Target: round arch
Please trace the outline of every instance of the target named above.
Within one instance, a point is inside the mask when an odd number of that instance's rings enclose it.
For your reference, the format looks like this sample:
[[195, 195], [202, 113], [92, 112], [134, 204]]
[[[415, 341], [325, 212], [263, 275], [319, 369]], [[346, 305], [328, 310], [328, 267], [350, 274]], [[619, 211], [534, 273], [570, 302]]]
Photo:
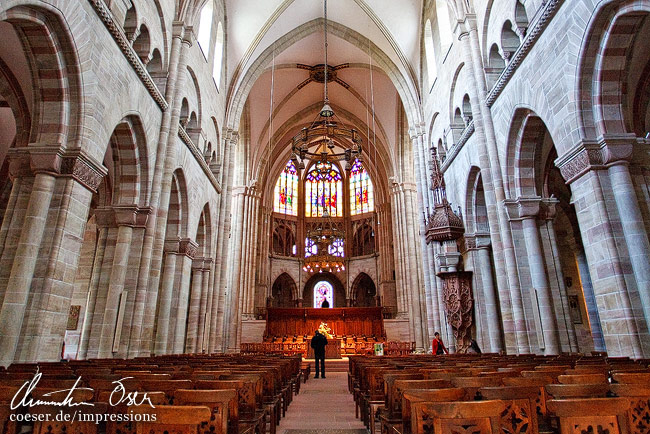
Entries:
[[309, 278], [305, 284], [303, 292], [303, 306], [312, 308], [314, 300], [314, 287], [321, 281], [325, 281], [332, 285], [334, 292], [334, 304], [329, 307], [343, 307], [346, 305], [345, 294], [345, 288], [337, 276], [332, 273], [325, 272], [323, 273], [316, 273]]

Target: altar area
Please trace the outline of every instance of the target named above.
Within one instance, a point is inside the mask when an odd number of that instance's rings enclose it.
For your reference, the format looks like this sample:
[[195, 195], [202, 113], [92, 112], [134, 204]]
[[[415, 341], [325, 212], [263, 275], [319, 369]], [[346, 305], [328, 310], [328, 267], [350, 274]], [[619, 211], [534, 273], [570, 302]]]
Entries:
[[386, 341], [382, 307], [351, 307], [349, 308], [268, 308], [266, 312], [266, 325], [262, 344], [256, 344], [268, 347], [267, 352], [277, 352], [301, 354], [306, 358], [313, 358], [313, 350], [310, 345], [314, 333], [322, 324], [329, 328], [332, 337], [327, 340], [326, 359], [337, 359], [347, 355], [368, 354], [372, 352], [375, 343], [381, 343]]

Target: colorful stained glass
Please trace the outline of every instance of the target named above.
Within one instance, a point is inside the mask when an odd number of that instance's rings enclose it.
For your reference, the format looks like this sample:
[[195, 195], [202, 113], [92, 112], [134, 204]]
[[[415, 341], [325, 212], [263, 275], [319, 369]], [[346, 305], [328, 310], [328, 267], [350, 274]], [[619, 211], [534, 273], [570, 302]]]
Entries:
[[277, 180], [275, 190], [275, 194], [274, 211], [279, 213], [297, 216], [298, 206], [298, 173], [293, 161], [290, 160], [287, 164]]
[[328, 246], [328, 253], [333, 256], [342, 257], [344, 257], [344, 239], [340, 238], [334, 240], [332, 244]]
[[351, 215], [355, 215], [374, 211], [374, 198], [372, 181], [371, 180], [361, 161], [357, 159], [354, 163], [350, 172], [350, 211]]
[[305, 240], [305, 257], [308, 257], [314, 255], [318, 253], [318, 247], [315, 243], [313, 239], [307, 238]]
[[334, 308], [333, 295], [333, 287], [329, 282], [325, 281], [318, 281], [314, 287], [314, 308], [321, 308], [326, 299], [330, 308]]
[[326, 208], [330, 216], [335, 217], [342, 217], [343, 213], [343, 208], [340, 200], [343, 196], [342, 192], [343, 188], [342, 177], [337, 167], [329, 162], [323, 162], [319, 161], [307, 175], [305, 185], [305, 217], [322, 217]]

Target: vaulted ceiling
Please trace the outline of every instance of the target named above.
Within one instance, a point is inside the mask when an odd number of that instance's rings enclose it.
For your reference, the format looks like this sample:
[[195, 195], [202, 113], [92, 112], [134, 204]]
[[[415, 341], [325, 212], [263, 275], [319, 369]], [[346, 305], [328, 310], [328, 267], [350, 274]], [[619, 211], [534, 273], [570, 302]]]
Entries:
[[[316, 81], [310, 68], [324, 62], [323, 2], [318, 0], [226, 0], [228, 26], [227, 38], [228, 80], [228, 114], [231, 125], [239, 126], [244, 104], [248, 101], [252, 165], [261, 165], [271, 147], [271, 159], [279, 169], [289, 155], [291, 137], [314, 120], [323, 103], [323, 83]], [[334, 68], [335, 80], [329, 83], [329, 98], [339, 120], [358, 129], [364, 137], [364, 150], [375, 170], [390, 174], [395, 160], [400, 108], [400, 103], [412, 112], [419, 99], [419, 91], [415, 72], [419, 69], [420, 46], [419, 42], [422, 1], [354, 0], [328, 0], [328, 64]]]

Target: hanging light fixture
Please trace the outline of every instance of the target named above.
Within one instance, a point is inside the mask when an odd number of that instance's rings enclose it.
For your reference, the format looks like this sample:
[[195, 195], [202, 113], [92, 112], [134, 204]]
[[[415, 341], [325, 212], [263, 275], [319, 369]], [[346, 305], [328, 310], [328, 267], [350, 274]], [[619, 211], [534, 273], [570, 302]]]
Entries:
[[311, 273], [316, 272], [340, 272], [345, 270], [345, 266], [342, 248], [345, 237], [345, 232], [337, 223], [333, 221], [327, 209], [324, 210], [323, 217], [325, 220], [321, 222], [314, 228], [307, 231], [307, 240], [310, 245], [309, 257], [307, 254], [304, 260], [303, 271]]
[[[347, 161], [345, 169], [350, 170], [354, 161], [362, 156], [361, 136], [356, 129], [345, 126], [342, 122], [334, 120], [336, 116], [334, 111], [330, 105], [328, 94], [328, 70], [327, 9], [327, 0], [324, 0], [324, 63], [323, 67], [324, 75], [324, 98], [323, 105], [316, 118], [309, 127], [305, 127], [292, 138], [292, 159], [299, 169], [304, 169], [306, 159], [315, 160], [325, 165], [334, 161]], [[337, 145], [344, 150], [338, 152], [334, 152]]]

